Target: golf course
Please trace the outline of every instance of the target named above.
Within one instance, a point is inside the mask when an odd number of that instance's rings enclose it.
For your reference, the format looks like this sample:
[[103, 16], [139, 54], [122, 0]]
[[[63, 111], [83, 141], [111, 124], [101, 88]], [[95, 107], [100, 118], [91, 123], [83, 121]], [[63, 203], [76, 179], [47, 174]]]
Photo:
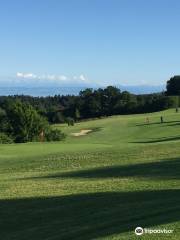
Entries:
[[[82, 121], [72, 126], [65, 124], [58, 124], [53, 126], [66, 134], [66, 139], [59, 142], [36, 142], [17, 144], [0, 144], [0, 240], [77, 240], [106, 239], [110, 240], [155, 239], [179, 239], [180, 233], [180, 112], [176, 112], [174, 108], [165, 111], [147, 114], [121, 115], [98, 119]], [[138, 237], [134, 232], [136, 227], [174, 230], [171, 234], [144, 234]], [[163, 116], [163, 123], [159, 120]]]

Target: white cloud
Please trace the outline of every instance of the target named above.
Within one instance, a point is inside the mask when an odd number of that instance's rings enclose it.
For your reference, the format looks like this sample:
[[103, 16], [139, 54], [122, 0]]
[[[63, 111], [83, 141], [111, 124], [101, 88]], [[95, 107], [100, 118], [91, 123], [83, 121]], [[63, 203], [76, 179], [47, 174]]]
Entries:
[[17, 72], [16, 75], [18, 77], [23, 77], [23, 73]]
[[87, 79], [82, 73], [80, 76], [73, 76], [74, 81], [75, 80], [79, 80], [85, 83], [89, 83], [88, 77]]
[[16, 75], [17, 78], [31, 79], [48, 80], [60, 80], [64, 81], [68, 79], [66, 76], [62, 75], [48, 75], [50, 74], [44, 75], [46, 74], [42, 75], [38, 75], [31, 73], [27, 73], [17, 72]]
[[80, 80], [85, 81], [86, 81], [86, 79], [84, 75], [82, 73], [79, 77]]
[[82, 74], [81, 74], [78, 76], [69, 77], [64, 75], [46, 74], [38, 75], [33, 73], [29, 73], [17, 72], [16, 75], [16, 80], [21, 81], [22, 79], [24, 83], [25, 82], [32, 83], [33, 80], [36, 80], [36, 83], [42, 83], [46, 84], [50, 83], [63, 84], [88, 84], [89, 82], [89, 80]]
[[22, 78], [32, 78], [30, 79], [34, 78], [33, 79], [37, 78], [37, 75], [36, 75], [32, 73], [27, 73], [17, 72], [16, 76]]
[[[37, 75], [33, 73], [29, 73], [17, 72], [16, 75], [17, 78], [34, 79], [52, 80], [57, 80], [64, 81], [72, 79], [70, 78], [64, 75], [53, 75], [55, 74], [51, 75], [50, 74], [44, 75], [46, 74], [41, 75]], [[74, 76], [71, 78], [74, 80], [80, 80], [84, 82], [86, 82], [89, 80], [82, 74], [79, 76]]]
[[59, 75], [61, 76], [58, 76], [58, 79], [62, 81], [64, 81], [68, 80], [68, 77], [63, 75]]

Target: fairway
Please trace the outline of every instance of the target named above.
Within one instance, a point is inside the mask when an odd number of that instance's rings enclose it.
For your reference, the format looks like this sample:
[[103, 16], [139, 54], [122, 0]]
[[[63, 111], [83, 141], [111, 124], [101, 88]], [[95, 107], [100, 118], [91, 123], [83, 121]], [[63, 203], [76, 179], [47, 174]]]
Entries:
[[[67, 137], [63, 142], [45, 143], [35, 143], [0, 145], [0, 240], [74, 240], [109, 239], [113, 240], [146, 239], [179, 239], [180, 233], [180, 113], [175, 113], [174, 108], [166, 111], [148, 114], [116, 116], [81, 122], [69, 127], [65, 124], [53, 126], [67, 133]], [[144, 228], [161, 229], [173, 229], [173, 234], [145, 234], [139, 237], [135, 235], [134, 230], [139, 226]], [[80, 136], [72, 135], [83, 130], [93, 130], [85, 135]], [[164, 123], [160, 124], [160, 116], [164, 116]], [[146, 117], [149, 117], [150, 123], [146, 124]]]

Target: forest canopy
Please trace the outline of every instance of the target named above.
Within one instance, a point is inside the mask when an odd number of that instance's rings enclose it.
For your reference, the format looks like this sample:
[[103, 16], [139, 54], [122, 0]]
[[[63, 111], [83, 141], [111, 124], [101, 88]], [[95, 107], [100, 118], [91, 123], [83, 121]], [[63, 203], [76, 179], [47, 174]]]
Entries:
[[167, 95], [174, 96], [179, 96], [180, 94], [180, 75], [176, 75], [178, 76], [175, 76], [169, 79], [171, 80], [167, 81], [167, 87], [166, 85], [167, 90], [167, 92], [166, 90]]

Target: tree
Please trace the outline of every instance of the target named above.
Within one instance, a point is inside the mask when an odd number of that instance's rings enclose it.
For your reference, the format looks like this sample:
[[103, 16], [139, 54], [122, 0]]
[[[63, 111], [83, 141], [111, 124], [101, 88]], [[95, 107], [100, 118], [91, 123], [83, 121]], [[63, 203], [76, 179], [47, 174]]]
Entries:
[[167, 81], [166, 90], [167, 88], [166, 94], [170, 96], [175, 95], [180, 95], [180, 74], [179, 76], [175, 76], [169, 79], [171, 80]]
[[14, 103], [10, 104], [6, 110], [9, 121], [11, 127], [10, 131], [15, 140], [15, 142], [23, 142], [32, 141], [38, 138], [40, 133], [43, 129], [44, 130], [48, 128], [48, 123], [44, 118], [40, 116], [37, 112], [31, 105], [23, 103], [19, 101], [15, 101]]
[[76, 122], [79, 118], [80, 120], [81, 115], [80, 117], [80, 112], [78, 108], [76, 108], [75, 111], [75, 116]]
[[6, 112], [4, 109], [0, 108], [0, 132], [7, 132], [7, 131], [9, 128], [9, 123]]

